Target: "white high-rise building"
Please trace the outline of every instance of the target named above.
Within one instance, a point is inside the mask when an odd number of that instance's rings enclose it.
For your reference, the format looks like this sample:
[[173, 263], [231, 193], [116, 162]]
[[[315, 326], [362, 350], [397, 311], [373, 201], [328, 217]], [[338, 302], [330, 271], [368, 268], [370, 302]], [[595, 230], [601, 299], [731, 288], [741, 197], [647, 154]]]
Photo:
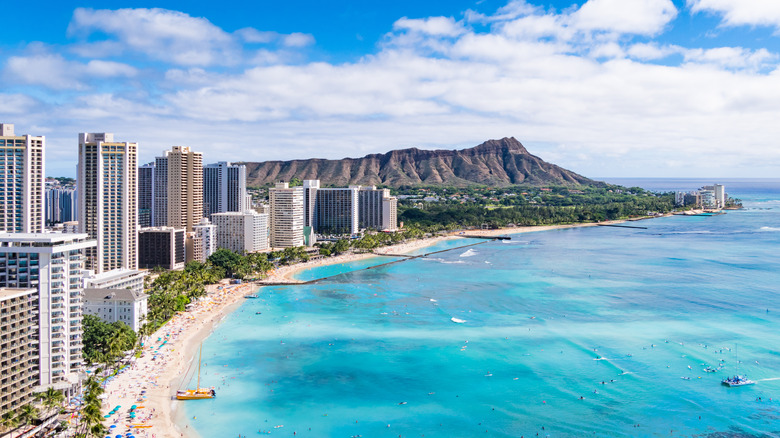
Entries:
[[87, 234], [39, 233], [0, 233], [0, 287], [23, 288], [36, 288], [38, 292], [38, 344], [39, 350], [38, 377], [40, 388], [52, 387], [71, 393], [79, 382], [78, 372], [82, 370], [83, 331], [82, 326], [83, 274], [86, 250], [94, 249], [96, 244]]
[[43, 233], [45, 225], [45, 137], [28, 135], [20, 136], [15, 136], [13, 124], [0, 124], [0, 178], [3, 182], [0, 187], [0, 232]]
[[714, 184], [713, 187], [718, 208], [722, 208], [725, 207], [726, 200], [725, 187], [720, 184]]
[[302, 246], [304, 243], [303, 235], [304, 219], [304, 191], [302, 187], [297, 187], [291, 188], [287, 182], [281, 182], [276, 184], [274, 188], [269, 188], [269, 197], [271, 213], [270, 218], [271, 247], [278, 248]]
[[216, 226], [210, 222], [208, 218], [204, 217], [199, 224], [193, 227], [193, 259], [205, 263], [209, 256], [215, 252], [217, 248], [217, 237]]
[[137, 203], [137, 143], [115, 142], [111, 133], [81, 133], [79, 136], [77, 184], [79, 211], [79, 231], [97, 240], [97, 247], [88, 249], [87, 254], [88, 267], [99, 273], [119, 268], [137, 269], [138, 240], [137, 233], [138, 214]]
[[233, 212], [242, 212], [250, 209], [251, 205], [247, 203], [246, 178], [246, 165], [237, 165], [226, 162], [219, 162], [215, 164], [208, 164], [203, 167], [203, 202], [204, 216], [209, 217], [214, 213]]
[[216, 227], [217, 246], [221, 248], [225, 248], [238, 253], [248, 253], [269, 250], [268, 236], [269, 220], [268, 215], [255, 212], [256, 211], [248, 210], [244, 212], [234, 212], [216, 213], [211, 216]]

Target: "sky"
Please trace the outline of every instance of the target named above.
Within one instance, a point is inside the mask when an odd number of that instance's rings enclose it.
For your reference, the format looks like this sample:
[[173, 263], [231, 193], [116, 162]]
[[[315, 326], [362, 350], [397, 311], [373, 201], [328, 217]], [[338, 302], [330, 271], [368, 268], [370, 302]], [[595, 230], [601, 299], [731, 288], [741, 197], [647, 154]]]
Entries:
[[85, 1], [45, 1], [4, 3], [0, 40], [0, 122], [15, 124], [16, 134], [46, 135], [47, 176], [75, 176], [78, 132], [113, 132], [117, 141], [139, 142], [140, 165], [178, 144], [204, 153], [204, 162], [358, 157], [402, 148], [461, 149], [503, 137], [516, 137], [534, 155], [589, 177], [779, 177], [780, 161], [780, 0], [486, 0], [266, 1]]

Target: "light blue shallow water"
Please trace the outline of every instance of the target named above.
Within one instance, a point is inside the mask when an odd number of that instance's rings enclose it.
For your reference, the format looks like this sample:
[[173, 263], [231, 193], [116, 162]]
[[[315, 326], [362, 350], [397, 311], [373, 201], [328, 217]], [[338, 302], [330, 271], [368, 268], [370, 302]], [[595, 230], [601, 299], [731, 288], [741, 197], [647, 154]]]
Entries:
[[[509, 242], [492, 242], [372, 269], [352, 272], [307, 286], [261, 288], [261, 299], [249, 300], [222, 323], [204, 344], [203, 384], [217, 387], [218, 398], [179, 405], [186, 422], [204, 437], [255, 436], [262, 430], [280, 436], [342, 437], [428, 437], [627, 436], [780, 436], [780, 295], [780, 183], [772, 190], [730, 192], [746, 201], [747, 209], [713, 217], [674, 217], [639, 222], [648, 230], [595, 227], [515, 235]], [[718, 383], [737, 366], [733, 347], [738, 344], [741, 371], [759, 382], [753, 387], [727, 388]], [[706, 374], [703, 366], [722, 363], [726, 369]]]

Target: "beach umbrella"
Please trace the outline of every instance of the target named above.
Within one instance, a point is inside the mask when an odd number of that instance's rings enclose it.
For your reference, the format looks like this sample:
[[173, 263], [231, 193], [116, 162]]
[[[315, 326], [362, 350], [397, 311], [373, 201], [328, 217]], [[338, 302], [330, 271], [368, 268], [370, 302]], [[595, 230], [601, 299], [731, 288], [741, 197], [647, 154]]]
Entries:
[[108, 418], [111, 416], [109, 415], [104, 415], [104, 418]]
[[121, 435], [116, 435], [115, 438], [125, 438]]
[[115, 425], [110, 425], [109, 428], [112, 429], [118, 427]]

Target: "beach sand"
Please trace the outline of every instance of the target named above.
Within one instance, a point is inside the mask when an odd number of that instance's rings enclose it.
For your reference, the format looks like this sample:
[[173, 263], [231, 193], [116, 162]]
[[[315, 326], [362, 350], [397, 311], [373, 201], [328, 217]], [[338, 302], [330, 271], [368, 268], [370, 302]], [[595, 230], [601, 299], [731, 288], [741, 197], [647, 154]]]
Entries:
[[302, 283], [302, 281], [294, 279], [295, 274], [304, 270], [317, 267], [350, 262], [364, 259], [374, 257], [378, 254], [404, 254], [415, 250], [433, 245], [444, 240], [453, 239], [458, 238], [455, 236], [438, 236], [429, 238], [416, 240], [379, 248], [372, 253], [349, 253], [298, 264], [281, 267], [270, 273], [266, 279], [256, 282], [259, 284], [275, 284], [286, 283], [291, 284]]
[[[241, 304], [245, 295], [255, 290], [256, 286], [251, 284], [243, 284], [218, 289], [217, 285], [208, 286], [208, 295], [193, 306], [193, 310], [180, 313], [149, 337], [143, 351], [143, 355], [107, 383], [105, 389], [106, 399], [103, 405], [104, 415], [117, 406], [121, 406], [118, 412], [106, 420], [105, 425], [117, 425], [111, 431], [110, 436], [131, 431], [136, 437], [156, 438], [186, 436], [191, 437], [198, 436], [191, 430], [180, 431], [174, 424], [173, 404], [178, 402], [172, 399], [184, 378], [201, 342], [210, 334], [217, 323]], [[144, 429], [137, 428], [129, 429], [129, 408], [134, 405], [144, 407], [138, 409], [134, 423], [145, 423], [153, 427]]]
[[[175, 423], [174, 405], [180, 403], [172, 398], [180, 386], [201, 342], [211, 333], [218, 322], [240, 305], [247, 293], [254, 292], [257, 286], [269, 283], [301, 283], [292, 278], [296, 272], [314, 267], [353, 261], [376, 256], [372, 253], [351, 253], [279, 268], [263, 281], [228, 287], [218, 291], [216, 284], [208, 287], [209, 295], [194, 306], [192, 311], [179, 314], [150, 337], [143, 356], [106, 385], [107, 399], [104, 404], [104, 415], [117, 405], [122, 406], [119, 412], [121, 416], [114, 415], [105, 422], [117, 425], [110, 435], [127, 433], [127, 417], [129, 408], [133, 405], [144, 406], [140, 411], [137, 418], [153, 426], [148, 429], [132, 429], [137, 437], [156, 438], [186, 436], [192, 438], [198, 437], [196, 432], [186, 427], [182, 431]], [[580, 227], [597, 226], [595, 223], [581, 224], [506, 228], [493, 230], [471, 230], [407, 242], [377, 249], [377, 254], [403, 254], [450, 239], [457, 239], [459, 234], [486, 236], [544, 231]], [[601, 224], [616, 224], [624, 221], [609, 221]]]

